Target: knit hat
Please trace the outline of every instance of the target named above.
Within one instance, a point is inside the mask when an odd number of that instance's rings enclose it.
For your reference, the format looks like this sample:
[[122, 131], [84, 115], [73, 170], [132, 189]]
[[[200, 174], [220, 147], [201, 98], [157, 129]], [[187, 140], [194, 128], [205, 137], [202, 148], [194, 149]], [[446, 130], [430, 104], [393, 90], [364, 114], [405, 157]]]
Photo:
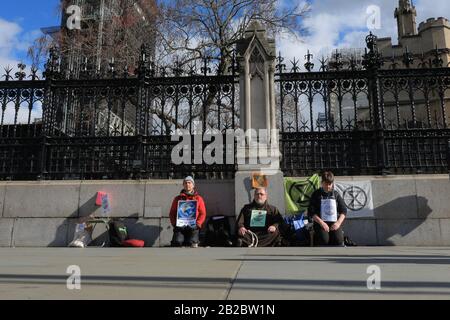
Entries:
[[194, 180], [191, 176], [187, 176], [184, 180], [184, 182], [190, 181], [195, 187], [195, 183]]

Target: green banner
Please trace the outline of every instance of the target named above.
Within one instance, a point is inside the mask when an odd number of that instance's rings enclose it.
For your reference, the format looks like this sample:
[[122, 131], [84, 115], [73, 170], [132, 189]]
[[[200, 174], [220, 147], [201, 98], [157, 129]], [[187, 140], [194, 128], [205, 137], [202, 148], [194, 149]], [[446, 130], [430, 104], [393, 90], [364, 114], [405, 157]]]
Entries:
[[285, 189], [286, 209], [286, 214], [294, 214], [305, 211], [308, 209], [310, 198], [314, 191], [320, 188], [320, 181], [321, 179], [319, 174], [315, 174], [307, 179], [295, 178], [284, 178]]

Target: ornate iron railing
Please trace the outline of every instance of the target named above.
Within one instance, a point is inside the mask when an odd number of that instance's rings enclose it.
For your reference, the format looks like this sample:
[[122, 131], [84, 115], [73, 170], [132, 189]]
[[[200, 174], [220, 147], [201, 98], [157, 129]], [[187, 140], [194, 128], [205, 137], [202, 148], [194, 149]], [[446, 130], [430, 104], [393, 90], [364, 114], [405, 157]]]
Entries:
[[[23, 63], [18, 66], [17, 72], [7, 68], [0, 84], [0, 180], [177, 178], [187, 174], [205, 178], [232, 178], [236, 169], [236, 164], [211, 165], [199, 164], [174, 165], [171, 160], [172, 151], [177, 142], [170, 139], [177, 129], [183, 129], [192, 134], [200, 134], [209, 128], [222, 132], [239, 127], [239, 69], [233, 56], [228, 74], [216, 74], [211, 59], [204, 59], [200, 65], [184, 66], [178, 63], [170, 68], [157, 66], [150, 60], [144, 47], [135, 74], [130, 74], [129, 69], [118, 73], [112, 61], [104, 74], [81, 67], [80, 74], [76, 76], [68, 70], [61, 71], [59, 54], [53, 49], [42, 77], [34, 68], [27, 77]], [[314, 68], [313, 57], [308, 52], [303, 72], [297, 59], [293, 61], [289, 71], [280, 55], [277, 60], [277, 120], [280, 131], [281, 169], [288, 176], [306, 176], [321, 170], [330, 169], [341, 175], [428, 173], [443, 173], [450, 169], [450, 111], [450, 68], [444, 68], [437, 49], [434, 58], [422, 59], [419, 69], [412, 69], [411, 54], [405, 53], [401, 70], [396, 60], [386, 60], [378, 53], [375, 36], [369, 35], [367, 39], [368, 50], [360, 62], [354, 56], [346, 60], [337, 52], [331, 60], [322, 59], [318, 68]]]
[[278, 123], [281, 133], [282, 169], [287, 176], [305, 176], [328, 168], [341, 175], [431, 173], [442, 173], [447, 171], [447, 141], [450, 137], [449, 117], [450, 101], [450, 68], [442, 66], [441, 52], [437, 48], [433, 57], [426, 60], [423, 56], [419, 69], [410, 69], [413, 62], [412, 56], [407, 51], [403, 59], [403, 68], [394, 60], [386, 60], [378, 53], [375, 36], [369, 35], [366, 39], [369, 51], [364, 55], [362, 62], [358, 64], [353, 55], [346, 60], [337, 52], [331, 60], [321, 59], [319, 71], [314, 71], [314, 66], [309, 53], [306, 57], [305, 72], [300, 72], [299, 60], [294, 59], [289, 73], [281, 55], [277, 60], [277, 85], [279, 98]]
[[83, 68], [79, 77], [73, 78], [72, 72], [62, 72], [58, 53], [53, 49], [44, 74], [45, 80], [40, 80], [36, 70], [32, 70], [30, 78], [25, 75], [26, 66], [21, 63], [14, 77], [12, 68], [5, 69], [4, 80], [0, 82], [0, 102], [2, 113], [0, 125], [0, 179], [28, 180], [43, 179], [118, 179], [141, 178], [173, 178], [191, 174], [197, 177], [212, 178], [232, 177], [235, 171], [235, 165], [195, 165], [173, 166], [171, 159], [172, 148], [178, 143], [170, 139], [177, 129], [183, 129], [193, 135], [214, 129], [225, 134], [227, 129], [236, 128], [239, 121], [239, 112], [236, 101], [239, 94], [236, 66], [233, 58], [228, 74], [213, 74], [215, 64], [209, 59], [204, 59], [201, 66], [190, 65], [185, 68], [179, 64], [172, 68], [158, 67], [148, 59], [144, 46], [136, 75], [125, 72], [119, 76], [111, 62], [109, 70], [103, 74]]
[[[0, 138], [0, 178], [4, 180], [51, 179], [61, 180], [66, 179], [137, 179], [158, 178], [163, 179], [182, 178], [188, 173], [195, 173], [197, 178], [212, 179], [219, 179], [232, 178], [236, 167], [232, 164], [213, 165], [195, 164], [194, 160], [191, 165], [174, 165], [171, 160], [172, 149], [178, 142], [171, 141], [171, 137], [166, 135], [159, 136], [87, 137], [48, 137], [44, 136], [37, 138]], [[190, 158], [194, 159], [193, 150]]]

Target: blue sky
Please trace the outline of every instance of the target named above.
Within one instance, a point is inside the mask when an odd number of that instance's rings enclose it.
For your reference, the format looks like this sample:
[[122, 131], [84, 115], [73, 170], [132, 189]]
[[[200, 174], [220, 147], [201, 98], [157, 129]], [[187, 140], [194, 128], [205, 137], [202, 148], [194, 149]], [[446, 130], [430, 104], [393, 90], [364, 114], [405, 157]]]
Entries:
[[2, 1], [0, 13], [0, 18], [22, 24], [25, 30], [30, 30], [37, 29], [46, 24], [58, 24], [59, 19], [56, 15], [56, 10], [59, 0], [17, 0], [13, 1]]
[[[0, 20], [8, 22], [7, 28], [4, 25], [0, 33], [6, 33], [6, 43], [0, 43], [0, 53], [7, 50], [8, 58], [27, 61], [26, 54], [26, 50], [31, 41], [39, 35], [39, 29], [42, 27], [58, 25], [60, 20], [57, 14], [57, 6], [60, 0], [16, 0], [11, 1], [2, 1], [0, 5]], [[10, 28], [14, 25], [19, 28], [13, 28], [15, 33], [13, 35]]]

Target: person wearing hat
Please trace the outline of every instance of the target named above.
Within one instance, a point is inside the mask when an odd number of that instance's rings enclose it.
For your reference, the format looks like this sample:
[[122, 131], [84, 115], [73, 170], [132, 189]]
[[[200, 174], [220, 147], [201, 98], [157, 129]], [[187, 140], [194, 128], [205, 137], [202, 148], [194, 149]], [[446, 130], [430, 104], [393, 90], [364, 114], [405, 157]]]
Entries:
[[[173, 200], [169, 216], [174, 232], [171, 244], [174, 247], [179, 247], [185, 245], [185, 246], [198, 247], [199, 239], [199, 232], [203, 226], [207, 215], [204, 200], [195, 189], [195, 181], [190, 175], [183, 180], [183, 189], [180, 194]], [[180, 217], [184, 212], [188, 212], [190, 210], [195, 210], [195, 220], [188, 223], [185, 221], [180, 221]]]

